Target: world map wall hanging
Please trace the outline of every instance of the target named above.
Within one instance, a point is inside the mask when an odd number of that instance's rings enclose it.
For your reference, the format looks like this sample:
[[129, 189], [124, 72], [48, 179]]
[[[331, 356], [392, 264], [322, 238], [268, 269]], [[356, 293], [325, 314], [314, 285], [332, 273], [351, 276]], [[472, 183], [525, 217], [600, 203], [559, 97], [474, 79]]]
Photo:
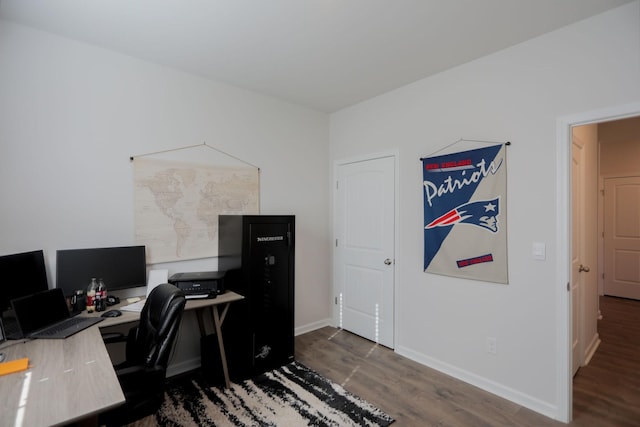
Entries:
[[217, 256], [218, 240], [218, 216], [222, 214], [259, 214], [259, 168], [242, 166], [238, 167], [211, 165], [190, 161], [163, 160], [152, 158], [134, 158], [134, 224], [136, 245], [146, 245], [147, 264], [213, 257]]

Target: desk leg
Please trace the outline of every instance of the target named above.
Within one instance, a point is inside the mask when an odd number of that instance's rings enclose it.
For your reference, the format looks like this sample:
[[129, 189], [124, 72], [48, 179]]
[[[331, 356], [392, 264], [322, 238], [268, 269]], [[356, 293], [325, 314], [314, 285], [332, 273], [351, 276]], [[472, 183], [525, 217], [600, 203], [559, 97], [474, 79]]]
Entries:
[[216, 333], [219, 347], [225, 382], [226, 387], [230, 389], [230, 382], [227, 364], [226, 354], [225, 352], [221, 328], [222, 324], [217, 305], [212, 306], [214, 323]]

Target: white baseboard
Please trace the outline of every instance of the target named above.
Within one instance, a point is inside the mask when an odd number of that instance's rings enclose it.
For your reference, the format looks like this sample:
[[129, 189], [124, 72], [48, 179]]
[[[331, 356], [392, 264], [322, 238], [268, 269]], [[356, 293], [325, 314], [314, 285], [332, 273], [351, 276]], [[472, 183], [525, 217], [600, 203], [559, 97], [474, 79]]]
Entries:
[[301, 335], [327, 326], [331, 326], [331, 318], [326, 318], [319, 321], [314, 322], [295, 328], [294, 333], [295, 336]]
[[597, 350], [601, 342], [599, 338], [599, 334], [597, 332], [592, 339], [592, 340], [588, 346], [585, 350], [585, 354], [584, 361], [582, 366], [584, 366], [588, 365], [591, 359]]
[[399, 354], [410, 359], [448, 375], [480, 388], [491, 393], [527, 408], [546, 416], [556, 420], [560, 420], [559, 408], [555, 405], [540, 400], [485, 378], [461, 369], [441, 361], [427, 357], [410, 349], [402, 347], [396, 347], [395, 351]]

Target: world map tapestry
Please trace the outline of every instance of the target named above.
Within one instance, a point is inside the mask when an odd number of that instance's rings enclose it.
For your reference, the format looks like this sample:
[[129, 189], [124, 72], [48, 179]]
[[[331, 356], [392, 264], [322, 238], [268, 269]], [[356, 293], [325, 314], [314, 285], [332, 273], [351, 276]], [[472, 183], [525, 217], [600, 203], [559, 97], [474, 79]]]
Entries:
[[134, 162], [134, 206], [135, 240], [137, 244], [146, 246], [147, 262], [149, 264], [217, 256], [218, 228], [218, 214], [259, 214], [259, 172], [257, 168], [241, 167], [223, 167], [184, 162], [161, 160], [150, 158], [136, 158]]
[[506, 284], [508, 280], [506, 218], [506, 151], [504, 143], [487, 147], [426, 158], [422, 158], [423, 174], [424, 221], [424, 272]]

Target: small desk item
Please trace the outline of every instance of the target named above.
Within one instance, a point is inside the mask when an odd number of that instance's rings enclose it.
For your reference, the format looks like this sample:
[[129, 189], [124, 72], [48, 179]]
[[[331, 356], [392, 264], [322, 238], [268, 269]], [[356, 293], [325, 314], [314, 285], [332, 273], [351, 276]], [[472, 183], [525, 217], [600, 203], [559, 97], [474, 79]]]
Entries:
[[141, 312], [143, 307], [146, 300], [147, 299], [143, 299], [138, 301], [119, 307], [121, 308], [118, 309], [122, 310], [135, 312], [139, 313]]
[[148, 297], [152, 290], [158, 285], [163, 283], [167, 283], [168, 277], [168, 270], [164, 269], [160, 269], [158, 270], [150, 270], [149, 275], [146, 291], [146, 297]]
[[148, 297], [151, 291], [158, 285], [163, 283], [167, 283], [168, 271], [163, 269], [161, 270], [151, 270], [149, 273], [149, 277], [146, 290], [146, 295], [144, 300], [139, 297], [129, 298], [127, 300], [127, 305], [120, 306], [119, 309], [122, 310], [140, 313], [144, 305], [146, 297]]
[[122, 315], [122, 312], [119, 310], [113, 309], [102, 313], [100, 317], [105, 318], [114, 317], [118, 317]]
[[0, 376], [22, 371], [26, 370], [28, 368], [29, 360], [28, 358], [23, 358], [0, 363]]

